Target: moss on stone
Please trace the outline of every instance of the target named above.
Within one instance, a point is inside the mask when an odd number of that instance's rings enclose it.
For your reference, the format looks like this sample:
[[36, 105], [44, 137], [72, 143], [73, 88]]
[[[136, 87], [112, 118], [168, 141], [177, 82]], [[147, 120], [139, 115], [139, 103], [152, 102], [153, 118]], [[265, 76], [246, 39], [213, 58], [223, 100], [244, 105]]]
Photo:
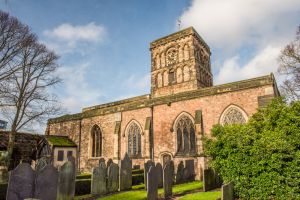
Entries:
[[67, 137], [61, 136], [47, 136], [46, 138], [49, 143], [54, 146], [69, 147], [76, 147], [77, 145]]

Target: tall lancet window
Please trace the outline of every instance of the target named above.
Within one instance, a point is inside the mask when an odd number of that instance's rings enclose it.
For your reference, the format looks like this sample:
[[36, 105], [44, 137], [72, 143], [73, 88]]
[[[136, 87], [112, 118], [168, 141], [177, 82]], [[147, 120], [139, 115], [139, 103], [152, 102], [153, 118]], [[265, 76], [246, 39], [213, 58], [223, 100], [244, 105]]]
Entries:
[[95, 125], [92, 129], [91, 134], [91, 156], [94, 157], [101, 157], [102, 155], [102, 135], [101, 130], [99, 126]]
[[129, 128], [128, 131], [128, 153], [130, 157], [137, 157], [141, 156], [141, 130], [138, 125], [134, 122], [132, 123], [131, 123]]
[[177, 154], [188, 154], [195, 153], [196, 151], [196, 145], [195, 130], [194, 125], [192, 121], [188, 116], [184, 115], [182, 116], [181, 116], [176, 125], [177, 143]]

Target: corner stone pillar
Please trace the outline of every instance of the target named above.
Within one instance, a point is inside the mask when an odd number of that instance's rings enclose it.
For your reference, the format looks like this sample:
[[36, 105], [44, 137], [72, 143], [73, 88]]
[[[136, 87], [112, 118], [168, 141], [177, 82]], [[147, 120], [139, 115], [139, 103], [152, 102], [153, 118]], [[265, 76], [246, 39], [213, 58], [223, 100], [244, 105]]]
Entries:
[[145, 129], [144, 135], [145, 139], [145, 146], [144, 144], [145, 148], [144, 155], [143, 155], [146, 159], [150, 159], [151, 147], [151, 139], [150, 141], [151, 133], [151, 117], [148, 117], [146, 118]]
[[203, 148], [202, 139], [201, 141], [203, 134], [203, 124], [202, 111], [200, 110], [196, 110], [195, 113], [195, 126], [196, 138], [196, 142], [197, 152], [198, 154], [202, 154], [203, 152]]

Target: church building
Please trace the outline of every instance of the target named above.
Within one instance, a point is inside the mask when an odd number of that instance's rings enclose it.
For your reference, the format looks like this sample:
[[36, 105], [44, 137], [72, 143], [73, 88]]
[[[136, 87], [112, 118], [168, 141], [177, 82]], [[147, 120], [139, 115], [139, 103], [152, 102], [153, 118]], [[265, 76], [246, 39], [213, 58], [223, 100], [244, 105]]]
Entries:
[[67, 136], [77, 145], [78, 167], [80, 171], [91, 171], [92, 167], [97, 166], [100, 158], [107, 160], [111, 158], [116, 164], [127, 153], [132, 159], [134, 167], [139, 165], [142, 169], [146, 161], [151, 160], [162, 164], [167, 160], [172, 160], [176, 166], [182, 161], [193, 160], [196, 179], [202, 179], [202, 170], [207, 167], [206, 159], [203, 154], [203, 147], [201, 137], [211, 135], [210, 130], [214, 124], [221, 124], [244, 123], [256, 112], [258, 108], [264, 106], [273, 98], [279, 94], [273, 74], [241, 81], [214, 86], [210, 60], [210, 48], [194, 29], [191, 27], [156, 40], [150, 43], [151, 59], [151, 93], [119, 101], [83, 108], [80, 113], [58, 117], [49, 120], [46, 132], [47, 135], [54, 135]]

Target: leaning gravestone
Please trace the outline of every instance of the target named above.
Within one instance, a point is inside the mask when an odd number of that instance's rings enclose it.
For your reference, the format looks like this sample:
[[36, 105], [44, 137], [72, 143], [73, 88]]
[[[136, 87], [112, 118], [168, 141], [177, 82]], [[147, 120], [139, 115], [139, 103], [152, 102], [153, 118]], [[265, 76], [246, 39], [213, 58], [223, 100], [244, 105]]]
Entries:
[[176, 182], [177, 184], [185, 182], [184, 181], [184, 166], [183, 161], [179, 161], [181, 162], [178, 164], [176, 176]]
[[171, 161], [167, 161], [165, 164], [163, 172], [163, 181], [164, 193], [165, 199], [167, 199], [171, 197], [172, 196], [172, 192], [173, 176], [172, 162]]
[[195, 180], [195, 173], [194, 160], [187, 160], [185, 161], [184, 176], [184, 182], [190, 182]]
[[127, 153], [126, 153], [123, 159], [120, 163], [120, 191], [128, 190], [131, 189], [132, 185], [132, 162]]
[[113, 192], [117, 192], [119, 187], [119, 166], [116, 164], [112, 162], [111, 162], [109, 167], [108, 170], [108, 175], [107, 186], [107, 190], [109, 193]]
[[92, 173], [91, 190], [91, 194], [95, 194], [99, 195], [106, 194], [106, 172], [107, 174], [106, 168], [105, 161], [103, 162], [99, 162], [99, 167], [97, 167], [93, 168]]
[[49, 200], [56, 200], [58, 181], [58, 171], [50, 164], [48, 164], [38, 171], [37, 170], [37, 174], [35, 182], [35, 189], [34, 196], [36, 199]]
[[156, 169], [158, 176], [158, 188], [162, 188], [163, 186], [163, 169], [161, 164], [159, 163], [156, 164]]
[[9, 182], [7, 190], [7, 195], [6, 199], [9, 200], [23, 200], [27, 198], [32, 198], [33, 196], [34, 189], [35, 173], [32, 169], [30, 165], [27, 163], [20, 163], [15, 169], [10, 172]]
[[154, 167], [155, 167], [155, 163], [153, 161], [149, 160], [145, 163], [144, 164], [144, 178], [145, 188], [146, 190], [148, 186], [147, 185], [147, 173], [148, 173], [151, 166]]
[[148, 184], [147, 191], [147, 199], [150, 200], [157, 200], [158, 194], [158, 177], [157, 170], [155, 166], [150, 166], [149, 172], [147, 174], [147, 186]]
[[58, 183], [57, 196], [57, 200], [69, 200], [74, 199], [75, 187], [75, 169], [74, 162], [73, 162], [69, 160], [60, 168], [59, 175]]

